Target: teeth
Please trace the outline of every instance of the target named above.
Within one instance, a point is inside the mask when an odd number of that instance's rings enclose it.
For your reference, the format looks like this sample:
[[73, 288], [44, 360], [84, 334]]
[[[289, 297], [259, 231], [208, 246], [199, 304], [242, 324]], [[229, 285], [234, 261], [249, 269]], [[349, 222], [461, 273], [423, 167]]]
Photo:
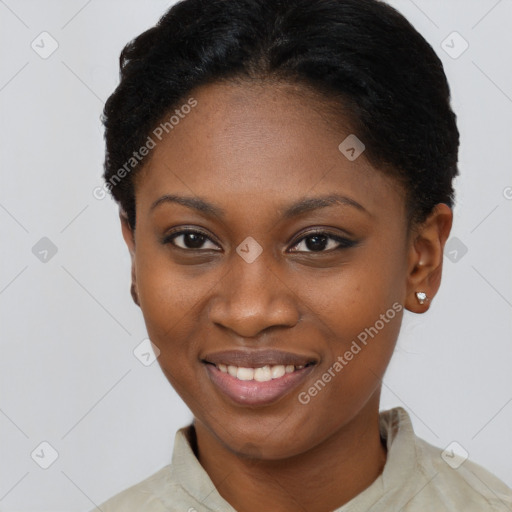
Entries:
[[250, 368], [238, 367], [237, 373], [236, 378], [237, 376], [237, 379], [246, 381], [253, 380], [254, 378], [254, 373], [255, 373], [253, 368]]
[[271, 375], [273, 379], [281, 377], [286, 374], [284, 365], [277, 365], [271, 367]]
[[271, 366], [263, 366], [265, 367], [258, 368], [254, 370], [254, 380], [258, 381], [259, 382], [263, 382], [272, 380], [272, 373], [270, 367]]
[[217, 367], [221, 372], [226, 373], [243, 381], [247, 381], [254, 380], [260, 382], [265, 382], [282, 377], [286, 374], [291, 373], [297, 370], [304, 368], [304, 365], [272, 365], [274, 366], [267, 365], [257, 368], [238, 367], [233, 365], [218, 364]]

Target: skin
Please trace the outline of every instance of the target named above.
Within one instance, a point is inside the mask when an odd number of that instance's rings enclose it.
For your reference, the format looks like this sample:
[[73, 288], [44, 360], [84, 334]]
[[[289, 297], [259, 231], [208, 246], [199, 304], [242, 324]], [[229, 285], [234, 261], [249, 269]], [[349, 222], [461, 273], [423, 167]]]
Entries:
[[[421, 226], [408, 227], [404, 190], [390, 177], [370, 165], [364, 154], [351, 163], [337, 148], [351, 131], [349, 121], [333, 122], [324, 101], [297, 86], [254, 83], [204, 85], [191, 94], [199, 104], [158, 144], [135, 183], [137, 225], [133, 231], [121, 212], [122, 231], [132, 258], [133, 294], [143, 313], [149, 336], [161, 352], [158, 361], [168, 379], [194, 414], [199, 460], [222, 496], [239, 512], [304, 510], [310, 512], [325, 512], [343, 505], [370, 485], [383, 470], [387, 452], [380, 438], [378, 423], [381, 382], [396, 343], [403, 311], [396, 315], [307, 405], [298, 402], [298, 394], [309, 389], [350, 346], [354, 339], [396, 303], [415, 313], [424, 313], [431, 303], [419, 304], [414, 293], [423, 290], [431, 300], [439, 288], [443, 259], [443, 248], [452, 226], [451, 208], [440, 203]], [[268, 406], [250, 407], [234, 404], [213, 385], [201, 360], [206, 353], [247, 347], [280, 349], [314, 358], [316, 364], [301, 386]], [[346, 196], [363, 207], [340, 203], [306, 212], [291, 218], [282, 218], [286, 207], [304, 197], [316, 197], [334, 193]], [[164, 202], [152, 210], [153, 203], [166, 194], [199, 197], [226, 211], [222, 220], [176, 203]], [[304, 237], [315, 227], [356, 242], [354, 246], [341, 248], [336, 240], [328, 239], [328, 247], [312, 250]], [[190, 248], [190, 237], [180, 236], [164, 244], [161, 240], [175, 228], [197, 228], [207, 235], [201, 248]], [[250, 235], [264, 250], [250, 265], [236, 253], [236, 247]]]

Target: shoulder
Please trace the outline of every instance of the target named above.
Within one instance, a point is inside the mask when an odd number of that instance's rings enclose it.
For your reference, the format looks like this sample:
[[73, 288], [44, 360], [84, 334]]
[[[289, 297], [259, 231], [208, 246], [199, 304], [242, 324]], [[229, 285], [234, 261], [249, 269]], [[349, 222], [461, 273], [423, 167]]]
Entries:
[[512, 512], [512, 490], [502, 481], [479, 465], [456, 453], [458, 447], [462, 452], [462, 447], [453, 443], [454, 452], [451, 445], [445, 450], [430, 444], [416, 435], [409, 415], [405, 409], [399, 407], [381, 412], [380, 418], [381, 436], [387, 440], [388, 458], [380, 479], [369, 496], [375, 505], [371, 510], [388, 510], [393, 507], [404, 512], [484, 512]]
[[490, 511], [503, 512], [512, 510], [512, 490], [502, 481], [481, 466], [455, 453], [451, 450], [443, 450], [428, 443], [420, 438], [416, 437], [415, 442], [418, 460], [423, 473], [429, 480], [428, 484], [430, 499], [438, 501], [443, 504], [443, 510], [463, 510], [467, 512], [476, 511]]
[[162, 499], [162, 493], [172, 494], [173, 487], [176, 487], [171, 478], [171, 466], [167, 465], [147, 478], [117, 494], [90, 512], [132, 512], [144, 510], [146, 512], [168, 512], [169, 509]]
[[117, 494], [90, 512], [186, 512], [210, 510], [204, 502], [206, 497], [211, 501], [216, 503], [215, 510], [228, 510], [229, 506], [220, 496], [215, 493], [213, 484], [197, 459], [194, 451], [195, 437], [193, 425], [179, 429], [175, 435], [173, 451], [171, 464], [165, 466], [147, 478]]

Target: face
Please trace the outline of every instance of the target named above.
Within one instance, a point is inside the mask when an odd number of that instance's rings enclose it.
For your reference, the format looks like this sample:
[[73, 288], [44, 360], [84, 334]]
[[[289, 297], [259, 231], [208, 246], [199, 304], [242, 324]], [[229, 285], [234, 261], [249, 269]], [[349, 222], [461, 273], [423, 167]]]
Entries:
[[242, 453], [251, 444], [264, 458], [275, 459], [304, 453], [351, 424], [370, 404], [377, 408], [381, 380], [392, 353], [400, 327], [402, 307], [410, 291], [411, 247], [407, 231], [404, 193], [394, 180], [371, 166], [363, 155], [350, 162], [337, 147], [351, 133], [350, 126], [332, 122], [320, 101], [293, 86], [215, 84], [194, 90], [195, 106], [152, 151], [151, 158], [136, 181], [136, 227], [133, 234], [123, 222], [124, 235], [132, 253], [134, 283], [150, 339], [160, 349], [159, 363], [166, 376], [193, 412], [197, 423], [233, 452]]

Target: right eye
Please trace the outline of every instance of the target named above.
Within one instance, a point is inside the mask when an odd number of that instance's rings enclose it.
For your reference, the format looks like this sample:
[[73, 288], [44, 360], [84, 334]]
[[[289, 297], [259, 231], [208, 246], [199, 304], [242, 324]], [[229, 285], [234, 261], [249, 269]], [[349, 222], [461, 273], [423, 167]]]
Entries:
[[[188, 229], [168, 234], [162, 241], [163, 244], [171, 244], [181, 249], [190, 251], [197, 250], [217, 250], [218, 246], [212, 242], [210, 238], [202, 231]], [[203, 246], [207, 242], [211, 243], [214, 246], [205, 248]]]

